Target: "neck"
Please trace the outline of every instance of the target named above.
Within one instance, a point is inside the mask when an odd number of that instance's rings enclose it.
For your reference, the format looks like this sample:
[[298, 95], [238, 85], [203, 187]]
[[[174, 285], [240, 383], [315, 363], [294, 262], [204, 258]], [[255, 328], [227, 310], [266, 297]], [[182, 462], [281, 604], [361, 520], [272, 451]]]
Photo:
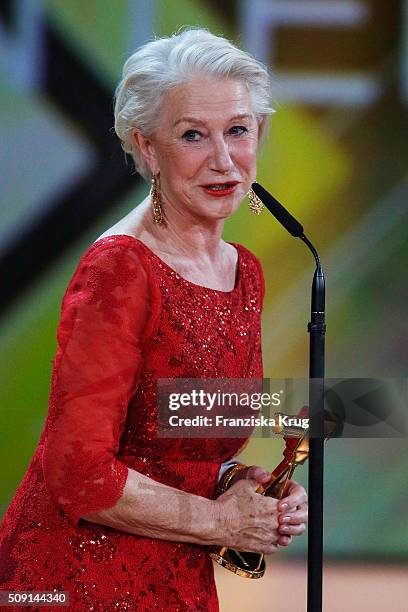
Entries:
[[224, 227], [224, 219], [199, 219], [184, 211], [180, 211], [171, 206], [166, 206], [165, 213], [165, 225], [158, 225], [153, 221], [150, 194], [138, 207], [143, 218], [143, 230], [153, 237], [156, 243], [160, 246], [160, 250], [169, 254], [185, 255], [191, 259], [215, 259], [220, 256], [222, 248], [222, 235]]

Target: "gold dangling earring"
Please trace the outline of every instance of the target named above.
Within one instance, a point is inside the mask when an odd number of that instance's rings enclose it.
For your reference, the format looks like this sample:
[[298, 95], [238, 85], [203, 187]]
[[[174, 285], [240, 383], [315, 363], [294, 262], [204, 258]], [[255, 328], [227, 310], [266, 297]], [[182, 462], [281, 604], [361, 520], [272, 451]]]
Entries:
[[247, 195], [248, 195], [249, 201], [249, 205], [248, 203], [249, 208], [253, 213], [257, 215], [261, 214], [262, 210], [264, 209], [264, 205], [260, 199], [253, 190], [252, 188], [251, 188]]
[[152, 185], [150, 194], [152, 202], [152, 209], [153, 219], [155, 223], [159, 225], [164, 223], [164, 219], [163, 215], [162, 206], [161, 192], [159, 179], [159, 175], [152, 175]]

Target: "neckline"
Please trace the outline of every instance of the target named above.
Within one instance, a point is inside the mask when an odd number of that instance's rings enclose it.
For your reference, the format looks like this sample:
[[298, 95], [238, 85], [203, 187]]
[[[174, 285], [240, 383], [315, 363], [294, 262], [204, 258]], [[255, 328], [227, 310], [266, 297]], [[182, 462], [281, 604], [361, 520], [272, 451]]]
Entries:
[[175, 277], [187, 284], [198, 288], [204, 291], [209, 291], [224, 295], [232, 295], [237, 291], [241, 282], [242, 273], [241, 266], [241, 252], [237, 243], [226, 241], [230, 245], [234, 246], [237, 252], [237, 260], [236, 269], [235, 284], [232, 290], [226, 291], [215, 289], [195, 283], [182, 276], [161, 258], [149, 247], [142, 241], [135, 237], [128, 234], [112, 234], [100, 238], [91, 245], [93, 246], [101, 241], [109, 239], [113, 237], [122, 237], [130, 239], [138, 243], [165, 268], [175, 275]]

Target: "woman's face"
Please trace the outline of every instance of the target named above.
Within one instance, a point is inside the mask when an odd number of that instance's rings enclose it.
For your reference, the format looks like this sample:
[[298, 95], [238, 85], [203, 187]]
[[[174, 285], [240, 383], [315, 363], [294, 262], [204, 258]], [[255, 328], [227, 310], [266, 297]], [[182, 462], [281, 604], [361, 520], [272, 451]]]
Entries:
[[210, 219], [226, 218], [236, 210], [256, 177], [256, 156], [258, 141], [259, 123], [253, 111], [249, 91], [243, 82], [235, 79], [220, 80], [209, 77], [200, 77], [169, 91], [166, 95], [163, 105], [160, 125], [153, 138], [145, 142], [145, 155], [154, 174], [159, 173], [163, 200], [183, 213], [188, 212], [195, 217]]

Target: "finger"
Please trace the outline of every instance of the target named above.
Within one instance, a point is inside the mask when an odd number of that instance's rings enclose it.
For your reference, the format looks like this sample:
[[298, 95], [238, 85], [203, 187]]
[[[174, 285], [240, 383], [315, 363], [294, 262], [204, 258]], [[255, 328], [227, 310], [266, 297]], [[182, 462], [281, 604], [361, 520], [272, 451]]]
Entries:
[[299, 506], [307, 503], [307, 494], [305, 490], [301, 485], [296, 484], [290, 486], [289, 490], [289, 494], [280, 500], [279, 505], [279, 510], [284, 512], [288, 510], [292, 506]]
[[304, 487], [292, 479], [288, 479], [286, 482], [285, 486], [285, 490], [287, 495], [291, 494], [293, 491], [300, 488], [302, 490], [306, 493]]
[[[286, 510], [285, 513], [281, 513], [284, 514], [292, 514], [296, 512], [300, 509], [300, 506], [292, 506], [292, 507]], [[307, 508], [307, 505], [306, 506]]]
[[250, 466], [246, 471], [245, 478], [250, 479], [256, 480], [258, 482], [262, 483], [266, 483], [270, 478], [271, 474], [265, 469], [260, 466]]
[[292, 536], [288, 535], [280, 535], [278, 539], [278, 545], [281, 546], [289, 546], [292, 541]]
[[297, 536], [301, 535], [305, 532], [306, 528], [306, 526], [303, 522], [299, 525], [283, 525], [279, 526], [278, 530], [279, 534], [284, 535]]
[[302, 523], [307, 523], [308, 519], [308, 512], [306, 508], [303, 510], [297, 510], [296, 512], [286, 513], [279, 514], [278, 519], [280, 525], [299, 525]]

